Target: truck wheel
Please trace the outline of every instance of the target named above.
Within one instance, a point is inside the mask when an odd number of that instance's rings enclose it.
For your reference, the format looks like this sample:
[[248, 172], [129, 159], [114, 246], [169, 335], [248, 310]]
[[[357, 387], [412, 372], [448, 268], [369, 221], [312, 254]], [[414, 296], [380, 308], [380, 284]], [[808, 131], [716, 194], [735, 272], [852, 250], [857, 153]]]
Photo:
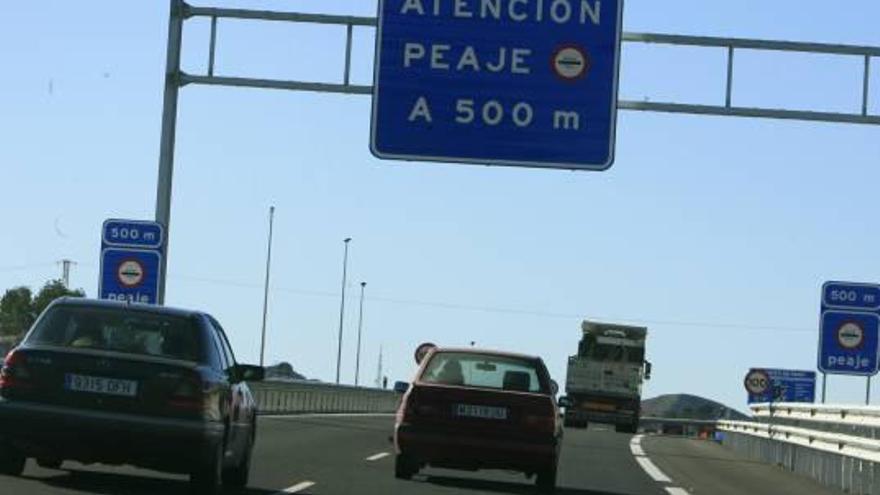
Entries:
[[24, 470], [26, 462], [26, 457], [18, 451], [10, 447], [0, 445], [0, 474], [11, 476], [20, 476]]

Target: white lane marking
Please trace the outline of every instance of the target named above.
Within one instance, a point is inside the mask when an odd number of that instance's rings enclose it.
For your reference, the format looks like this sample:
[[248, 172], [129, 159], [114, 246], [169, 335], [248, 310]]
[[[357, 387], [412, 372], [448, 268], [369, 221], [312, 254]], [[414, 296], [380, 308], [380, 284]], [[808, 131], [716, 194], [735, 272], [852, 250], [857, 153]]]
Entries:
[[374, 455], [370, 456], [365, 459], [367, 461], [376, 461], [381, 459], [390, 455], [390, 453], [386, 452], [382, 452]]
[[648, 458], [644, 456], [637, 456], [635, 459], [646, 473], [655, 481], [661, 483], [671, 483], [671, 479], [667, 476]]
[[293, 494], [300, 492], [309, 488], [317, 484], [311, 481], [303, 481], [276, 493], [275, 495]]
[[647, 456], [641, 446], [643, 435], [635, 435], [630, 442], [630, 449], [634, 456], [636, 461], [642, 468], [654, 481], [662, 483], [670, 483], [673, 481], [655, 465]]
[[669, 494], [670, 495], [690, 495], [688, 491], [682, 488], [676, 487], [667, 487], [666, 490]]

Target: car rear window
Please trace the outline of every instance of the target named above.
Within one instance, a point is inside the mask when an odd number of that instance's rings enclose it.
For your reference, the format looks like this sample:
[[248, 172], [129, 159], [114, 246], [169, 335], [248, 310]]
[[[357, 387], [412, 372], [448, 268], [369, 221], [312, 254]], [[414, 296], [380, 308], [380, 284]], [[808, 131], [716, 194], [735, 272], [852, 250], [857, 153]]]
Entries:
[[539, 370], [539, 362], [535, 360], [499, 355], [449, 352], [439, 352], [434, 354], [421, 375], [421, 382], [471, 387], [539, 393], [549, 393], [542, 374]]
[[94, 349], [191, 361], [199, 361], [202, 355], [199, 326], [193, 318], [121, 309], [58, 306], [53, 308], [41, 319], [28, 338], [27, 343], [79, 349]]

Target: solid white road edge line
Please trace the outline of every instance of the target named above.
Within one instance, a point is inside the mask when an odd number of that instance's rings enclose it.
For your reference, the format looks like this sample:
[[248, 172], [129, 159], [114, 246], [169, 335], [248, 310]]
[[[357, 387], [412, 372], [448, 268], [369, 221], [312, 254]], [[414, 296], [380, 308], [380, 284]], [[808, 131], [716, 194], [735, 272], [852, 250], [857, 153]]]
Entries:
[[365, 459], [367, 461], [376, 461], [381, 459], [390, 455], [390, 453], [386, 452], [382, 452], [374, 455], [370, 456]]
[[303, 481], [274, 494], [277, 495], [292, 494], [300, 492], [309, 488], [317, 484], [311, 481]]
[[[655, 481], [661, 483], [672, 483], [672, 480], [655, 465], [648, 457], [641, 445], [643, 435], [635, 435], [630, 442], [630, 449], [640, 467]], [[688, 491], [682, 488], [676, 487], [664, 487], [666, 491], [669, 495], [690, 495]]]
[[637, 456], [635, 459], [645, 472], [655, 481], [661, 483], [671, 483], [672, 480], [661, 471], [648, 457], [642, 456]]

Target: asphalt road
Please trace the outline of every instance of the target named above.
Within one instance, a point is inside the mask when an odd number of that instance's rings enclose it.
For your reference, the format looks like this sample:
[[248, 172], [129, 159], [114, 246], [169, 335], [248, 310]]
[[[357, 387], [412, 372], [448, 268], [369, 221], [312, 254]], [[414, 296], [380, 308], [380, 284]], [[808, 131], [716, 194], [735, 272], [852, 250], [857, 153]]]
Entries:
[[[533, 485], [521, 474], [501, 472], [481, 472], [475, 473], [428, 469], [411, 481], [396, 480], [393, 476], [393, 457], [389, 437], [392, 421], [390, 416], [354, 417], [303, 416], [288, 418], [261, 418], [258, 442], [248, 495], [279, 495], [283, 493], [334, 494], [394, 493], [423, 495], [436, 494], [534, 494]], [[775, 467], [748, 461], [711, 442], [669, 437], [632, 437], [599, 427], [588, 430], [568, 430], [566, 434], [559, 474], [559, 495], [734, 495], [840, 495], [807, 479], [793, 475]], [[140, 470], [65, 463], [62, 470], [46, 470], [29, 461], [23, 478], [0, 477], [0, 493], [38, 495], [52, 494], [151, 495], [188, 495], [187, 478]]]

